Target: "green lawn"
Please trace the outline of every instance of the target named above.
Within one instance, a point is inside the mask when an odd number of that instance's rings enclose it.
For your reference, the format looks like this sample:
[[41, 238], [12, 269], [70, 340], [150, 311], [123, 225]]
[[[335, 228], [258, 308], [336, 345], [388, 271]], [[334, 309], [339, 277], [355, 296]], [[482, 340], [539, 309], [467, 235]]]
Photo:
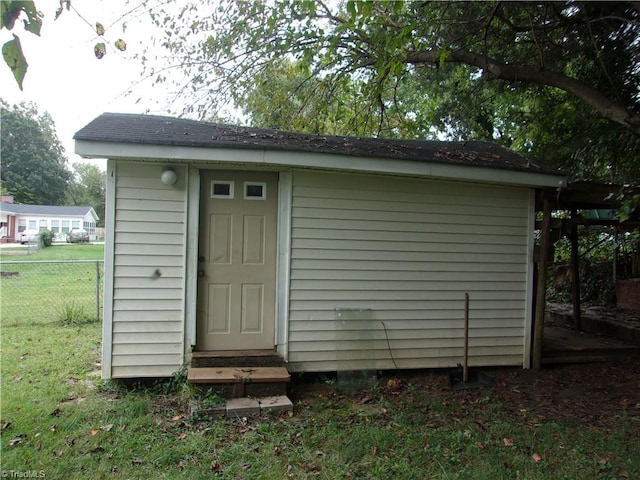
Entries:
[[[213, 419], [191, 414], [211, 398], [198, 394], [181, 381], [165, 382], [152, 387], [127, 388], [114, 382], [102, 383], [95, 371], [99, 368], [100, 328], [98, 323], [75, 326], [51, 325], [22, 325], [2, 328], [2, 402], [1, 421], [2, 471], [42, 471], [47, 478], [66, 479], [126, 478], [131, 479], [166, 478], [293, 479], [503, 479], [604, 480], [640, 478], [640, 424], [638, 416], [629, 416], [613, 402], [613, 416], [587, 423], [580, 418], [560, 420], [535, 413], [530, 404], [522, 403], [524, 383], [518, 383], [522, 370], [506, 370], [495, 389], [454, 393], [448, 389], [446, 373], [436, 372], [400, 377], [399, 387], [385, 376], [379, 385], [349, 395], [340, 392], [332, 380], [305, 383], [299, 380], [292, 387], [295, 410], [294, 417]], [[583, 398], [576, 398], [571, 405], [581, 404]], [[506, 403], [505, 396], [517, 398]]]
[[2, 273], [0, 280], [0, 289], [2, 293], [0, 300], [0, 315], [3, 325], [48, 323], [61, 319], [76, 323], [99, 317], [97, 306], [97, 295], [102, 296], [102, 286], [96, 287], [98, 270], [101, 278], [104, 270], [102, 263], [104, 252], [103, 245], [79, 245], [55, 245], [41, 250], [34, 254], [24, 256], [25, 249], [0, 250], [0, 269]]
[[0, 262], [31, 261], [47, 261], [70, 260], [104, 260], [104, 244], [55, 244], [50, 247], [44, 248], [37, 252], [27, 255], [28, 247], [8, 247], [0, 249]]
[[[290, 391], [296, 409], [293, 417], [212, 419], [197, 413], [218, 399], [191, 389], [182, 377], [145, 387], [126, 387], [116, 382], [103, 382], [99, 377], [101, 334], [99, 323], [84, 302], [95, 294], [91, 279], [96, 261], [78, 264], [54, 263], [49, 271], [27, 260], [94, 260], [102, 258], [102, 245], [53, 246], [29, 257], [2, 256], [2, 270], [19, 273], [2, 279], [1, 356], [0, 440], [3, 476], [14, 478], [26, 471], [62, 479], [128, 478], [331, 479], [500, 479], [607, 480], [640, 478], [640, 358], [624, 364], [564, 367], [536, 373], [515, 368], [493, 371], [497, 385], [494, 389], [451, 392], [447, 372], [387, 373], [376, 386], [349, 393], [341, 392], [332, 376], [309, 383], [296, 379]], [[15, 312], [31, 312], [38, 304], [45, 308], [36, 321], [27, 321]]]

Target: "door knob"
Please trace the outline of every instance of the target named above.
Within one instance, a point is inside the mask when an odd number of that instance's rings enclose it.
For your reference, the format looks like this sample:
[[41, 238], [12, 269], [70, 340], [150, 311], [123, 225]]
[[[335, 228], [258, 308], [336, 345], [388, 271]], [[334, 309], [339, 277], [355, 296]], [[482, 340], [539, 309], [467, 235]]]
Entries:
[[199, 269], [197, 274], [199, 275], [197, 276], [201, 278], [205, 276], [205, 271], [201, 269]]

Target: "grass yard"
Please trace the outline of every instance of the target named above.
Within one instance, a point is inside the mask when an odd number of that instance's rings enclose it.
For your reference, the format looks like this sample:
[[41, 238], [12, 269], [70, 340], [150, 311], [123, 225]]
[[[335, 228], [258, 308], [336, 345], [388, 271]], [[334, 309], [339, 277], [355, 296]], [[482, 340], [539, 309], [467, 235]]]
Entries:
[[114, 382], [102, 382], [97, 374], [101, 331], [98, 323], [70, 326], [54, 323], [46, 325], [21, 325], [2, 328], [2, 399], [1, 421], [2, 471], [34, 471], [54, 479], [105, 478], [146, 479], [150, 478], [333, 479], [564, 479], [640, 479], [640, 362], [564, 367], [538, 373], [516, 369], [491, 370], [498, 386], [492, 389], [451, 392], [446, 372], [407, 372], [384, 375], [377, 386], [353, 393], [340, 393], [332, 377], [296, 378], [290, 392], [296, 409], [293, 417], [211, 419], [193, 413], [194, 407], [210, 405], [216, 398], [195, 392], [179, 378], [150, 387], [127, 388]]
[[33, 261], [50, 261], [73, 260], [104, 260], [104, 244], [55, 244], [50, 247], [44, 248], [34, 253], [27, 255], [27, 247], [7, 247], [0, 249], [0, 262]]
[[[102, 293], [101, 286], [98, 291], [96, 283], [99, 268], [101, 276], [104, 270], [101, 263], [104, 253], [104, 245], [55, 245], [25, 256], [26, 248], [0, 249], [1, 270], [0, 287], [2, 294], [0, 300], [0, 314], [4, 326], [28, 323], [49, 323], [64, 318], [72, 324], [93, 319], [98, 317], [96, 295]], [[79, 261], [83, 263], [62, 263]]]

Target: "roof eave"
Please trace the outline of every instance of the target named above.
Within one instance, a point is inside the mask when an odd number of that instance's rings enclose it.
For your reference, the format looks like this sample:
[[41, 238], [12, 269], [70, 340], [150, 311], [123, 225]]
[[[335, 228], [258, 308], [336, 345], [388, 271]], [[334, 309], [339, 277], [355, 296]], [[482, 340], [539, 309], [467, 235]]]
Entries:
[[290, 168], [310, 168], [349, 171], [353, 172], [404, 175], [421, 177], [534, 187], [558, 187], [566, 184], [566, 177], [559, 173], [555, 174], [546, 172], [452, 164], [439, 162], [419, 161], [323, 153], [259, 149], [199, 147], [156, 145], [93, 141], [76, 139], [74, 152], [86, 158], [129, 159], [162, 162], [187, 163], [191, 162], [277, 165]]

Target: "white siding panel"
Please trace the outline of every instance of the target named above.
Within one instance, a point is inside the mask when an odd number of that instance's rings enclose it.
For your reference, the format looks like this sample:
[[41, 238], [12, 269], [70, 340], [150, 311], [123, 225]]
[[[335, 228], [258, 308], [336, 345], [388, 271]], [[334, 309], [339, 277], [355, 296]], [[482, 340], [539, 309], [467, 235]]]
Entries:
[[[350, 368], [414, 368], [453, 366], [461, 361], [464, 335], [464, 294], [470, 294], [470, 365], [515, 365], [523, 362], [527, 292], [529, 189], [414, 179], [301, 171], [295, 171], [293, 177], [291, 248], [289, 351], [290, 370], [296, 371]], [[336, 320], [337, 309], [360, 311], [368, 320]]]
[[179, 223], [183, 222], [183, 212], [181, 211], [172, 212], [160, 211], [146, 211], [142, 218], [137, 210], [121, 210], [116, 213], [116, 220], [121, 227], [123, 222], [148, 223], [152, 223], [157, 226], [158, 224], [165, 223]]
[[[181, 354], [176, 354], [172, 355], [166, 354], [155, 355], [149, 354], [143, 354], [139, 355], [120, 355], [114, 358], [113, 366], [114, 370], [118, 367], [129, 367], [135, 364], [139, 370], [146, 371], [148, 367], [161, 367], [168, 368], [177, 362], [180, 362]], [[173, 369], [169, 374], [174, 373], [176, 369]], [[140, 377], [142, 375], [139, 374], [132, 376]]]
[[184, 327], [184, 264], [186, 193], [186, 169], [178, 169], [178, 182], [173, 186], [165, 186], [159, 180], [162, 169], [161, 165], [120, 162], [117, 169], [116, 208], [114, 227], [114, 257], [112, 349], [112, 377], [167, 376], [182, 367]]
[[156, 365], [152, 364], [138, 364], [135, 357], [123, 359], [128, 364], [124, 366], [118, 365], [113, 365], [112, 370], [112, 378], [129, 378], [152, 377], [168, 377], [174, 374], [176, 370], [175, 365], [176, 361], [181, 361], [168, 356], [163, 356], [163, 361], [170, 362], [167, 364]]
[[144, 320], [138, 321], [118, 322], [114, 329], [114, 333], [138, 333], [161, 332], [168, 332], [179, 333], [180, 329], [176, 330], [176, 324], [175, 319], [171, 320]]

